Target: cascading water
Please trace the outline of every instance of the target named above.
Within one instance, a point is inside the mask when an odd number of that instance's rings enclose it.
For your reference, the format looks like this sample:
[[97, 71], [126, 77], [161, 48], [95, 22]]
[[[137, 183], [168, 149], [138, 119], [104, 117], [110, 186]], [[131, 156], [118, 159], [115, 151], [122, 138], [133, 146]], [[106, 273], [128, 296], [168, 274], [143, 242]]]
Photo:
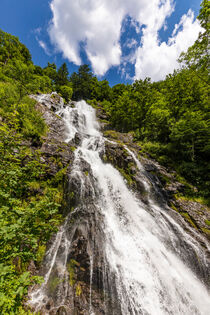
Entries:
[[[145, 189], [148, 195], [147, 205], [140, 201], [128, 187], [125, 181], [118, 171], [110, 164], [102, 162], [101, 157], [104, 153], [105, 140], [100, 132], [94, 109], [83, 101], [76, 103], [74, 108], [61, 104], [57, 112], [63, 119], [66, 126], [66, 143], [78, 136], [81, 143], [75, 151], [75, 159], [70, 176], [70, 186], [77, 190], [76, 207], [73, 212], [68, 215], [64, 224], [56, 236], [45, 257], [45, 275], [43, 284], [32, 292], [29, 303], [33, 306], [36, 311], [44, 310], [43, 314], [76, 314], [70, 305], [74, 305], [72, 293], [70, 289], [74, 282], [69, 284], [69, 275], [71, 279], [72, 264], [76, 264], [73, 259], [75, 235], [82, 234], [87, 241], [85, 244], [89, 261], [89, 300], [83, 314], [132, 315], [142, 314], [149, 315], [163, 315], [167, 314], [176, 315], [205, 315], [209, 314], [210, 300], [207, 287], [204, 283], [208, 276], [208, 266], [204, 251], [198, 243], [173, 219], [168, 208], [159, 206], [152, 196], [152, 189], [143, 167], [132, 151], [125, 147], [138, 168]], [[92, 301], [94, 280], [96, 276], [103, 296], [103, 311], [98, 310]], [[38, 101], [45, 103], [48, 97], [41, 96]], [[55, 313], [60, 309], [65, 306], [65, 313]], [[94, 274], [94, 267], [98, 264], [98, 275]]]

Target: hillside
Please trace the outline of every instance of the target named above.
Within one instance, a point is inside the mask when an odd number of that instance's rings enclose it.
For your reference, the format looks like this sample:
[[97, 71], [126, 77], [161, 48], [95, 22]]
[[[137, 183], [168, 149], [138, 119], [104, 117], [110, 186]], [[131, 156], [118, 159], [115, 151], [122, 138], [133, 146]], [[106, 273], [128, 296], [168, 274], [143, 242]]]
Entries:
[[[181, 288], [186, 296], [192, 290], [187, 286], [190, 281], [206, 295], [204, 287], [207, 282], [210, 228], [209, 191], [210, 125], [208, 95], [209, 89], [208, 58], [206, 48], [209, 25], [205, 23], [205, 6], [199, 15], [205, 31], [188, 51], [180, 57], [185, 66], [167, 77], [164, 81], [137, 80], [131, 85], [118, 84], [111, 88], [106, 80], [99, 81], [93, 74], [88, 65], [84, 65], [70, 76], [65, 62], [58, 70], [54, 63], [42, 68], [33, 64], [29, 50], [15, 37], [0, 30], [0, 242], [0, 307], [2, 314], [31, 314], [41, 310], [43, 314], [72, 314], [72, 307], [77, 314], [104, 313], [108, 306], [109, 314], [125, 314], [132, 309], [128, 291], [132, 287], [133, 296], [141, 291], [131, 282], [125, 282], [129, 277], [120, 258], [120, 274], [116, 273], [118, 257], [116, 253], [126, 252], [126, 247], [120, 241], [126, 234], [131, 266], [135, 259], [139, 262], [140, 256], [135, 256], [137, 229], [142, 238], [143, 250], [145, 257], [154, 251], [156, 255], [150, 259], [163, 260], [155, 250], [159, 248], [167, 256], [171, 250], [184, 263], [181, 271], [185, 272], [184, 264], [190, 268], [186, 270], [186, 287]], [[45, 291], [47, 302], [40, 301], [40, 308], [27, 302], [40, 285]], [[55, 258], [56, 265], [49, 265], [55, 252], [52, 248], [60, 234], [65, 242], [58, 246]], [[146, 242], [150, 227], [157, 242], [157, 248]], [[106, 208], [111, 218], [116, 219], [116, 236], [106, 215]], [[63, 270], [62, 277], [58, 265], [59, 257], [65, 258], [61, 263]], [[190, 269], [202, 283], [192, 281]], [[51, 266], [53, 271], [46, 282], [46, 275]], [[136, 218], [126, 212], [131, 207]], [[145, 235], [139, 228], [145, 222]], [[136, 302], [134, 309], [140, 312], [141, 307]], [[59, 296], [66, 296], [63, 307]], [[138, 213], [141, 208], [144, 214], [139, 220]], [[129, 253], [129, 243], [134, 247], [134, 251]], [[85, 99], [91, 107], [84, 103], [77, 102]], [[164, 277], [165, 285], [172, 288]], [[110, 256], [105, 254], [108, 245]], [[96, 111], [97, 123], [94, 116]]]

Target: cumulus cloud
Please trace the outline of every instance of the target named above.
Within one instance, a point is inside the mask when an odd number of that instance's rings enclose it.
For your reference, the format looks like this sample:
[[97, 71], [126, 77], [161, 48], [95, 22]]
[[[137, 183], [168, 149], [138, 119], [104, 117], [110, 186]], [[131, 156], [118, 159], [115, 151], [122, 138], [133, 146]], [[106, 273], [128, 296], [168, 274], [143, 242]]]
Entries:
[[[104, 75], [110, 67], [120, 65], [122, 60], [122, 48], [120, 44], [120, 38], [122, 31], [123, 22], [129, 15], [132, 24], [139, 38], [137, 43], [130, 39], [130, 45], [136, 46], [135, 63], [136, 78], [151, 76], [153, 80], [158, 80], [177, 66], [176, 60], [180, 52], [189, 46], [196, 38], [200, 29], [198, 22], [194, 22], [194, 17], [192, 11], [188, 12], [175, 27], [174, 31], [170, 40], [166, 43], [160, 43], [158, 37], [158, 33], [160, 29], [165, 27], [167, 18], [171, 15], [174, 10], [174, 1], [172, 0], [102, 0], [51, 0], [51, 9], [53, 14], [53, 18], [50, 24], [49, 32], [52, 43], [57, 47], [57, 50], [62, 52], [64, 57], [77, 65], [82, 64], [81, 55], [81, 44], [85, 51], [94, 71], [98, 75]], [[142, 34], [141, 29], [143, 29], [143, 36]]]
[[179, 24], [175, 25], [175, 27], [171, 38], [168, 39], [168, 42], [164, 42], [160, 43], [158, 37], [158, 32], [152, 33], [149, 28], [148, 28], [143, 31], [142, 44], [137, 50], [136, 54], [135, 73], [135, 78], [140, 78], [151, 77], [153, 81], [164, 79], [167, 74], [172, 72], [179, 67], [177, 60], [181, 52], [187, 50], [187, 48], [193, 44], [201, 30], [201, 28], [197, 20], [194, 22], [194, 14], [190, 9], [187, 14], [183, 16]]
[[81, 41], [84, 43], [84, 47], [88, 57], [91, 62], [94, 72], [99, 75], [103, 75], [111, 66], [120, 64], [121, 48], [119, 42], [122, 21], [124, 14], [124, 9], [119, 6], [118, 1], [115, 0], [111, 1], [99, 0], [77, 0], [73, 1], [65, 0], [53, 0], [51, 4], [51, 9], [53, 13], [53, 19], [49, 31], [52, 42], [57, 46], [58, 50], [62, 51], [64, 56], [77, 65], [81, 65], [80, 48]]

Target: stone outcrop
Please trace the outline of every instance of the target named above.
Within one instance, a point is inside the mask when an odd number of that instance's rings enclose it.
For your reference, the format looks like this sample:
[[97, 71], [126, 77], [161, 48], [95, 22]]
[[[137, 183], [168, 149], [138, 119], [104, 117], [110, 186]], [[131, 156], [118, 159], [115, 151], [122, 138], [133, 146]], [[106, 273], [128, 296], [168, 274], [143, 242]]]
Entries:
[[[57, 104], [62, 100], [56, 94], [44, 105], [37, 103], [36, 107], [42, 114], [49, 128], [47, 135], [43, 138], [43, 142], [40, 147], [41, 156], [44, 164], [48, 165], [47, 176], [53, 178], [61, 171], [63, 176], [63, 205], [61, 211], [66, 218], [72, 212], [68, 222], [68, 235], [72, 245], [67, 257], [67, 264], [69, 276], [67, 283], [67, 297], [65, 305], [56, 307], [56, 290], [59, 284], [57, 280], [57, 270], [54, 271], [50, 291], [51, 297], [41, 311], [41, 314], [60, 315], [90, 315], [90, 301], [95, 315], [104, 315], [107, 308], [111, 310], [110, 314], [121, 315], [118, 301], [114, 299], [114, 290], [109, 304], [105, 306], [104, 299], [109, 302], [109, 293], [104, 283], [115, 279], [104, 279], [103, 232], [98, 230], [97, 219], [98, 211], [94, 207], [91, 190], [91, 180], [92, 176], [89, 164], [81, 160], [80, 168], [84, 176], [83, 180], [85, 188], [81, 196], [81, 180], [72, 175], [72, 167], [74, 160], [74, 150], [81, 142], [81, 138], [77, 133], [70, 143], [65, 143], [65, 127], [61, 118], [55, 114]], [[104, 162], [113, 164], [124, 177], [128, 185], [142, 202], [148, 204], [148, 194], [142, 182], [142, 175], [132, 157], [126, 149], [124, 143], [140, 159], [145, 171], [145, 176], [154, 183], [153, 188], [154, 196], [158, 201], [170, 206], [172, 214], [180, 224], [185, 223], [184, 228], [193, 228], [202, 235], [208, 236], [209, 230], [208, 222], [210, 222], [209, 211], [206, 207], [196, 202], [184, 199], [177, 196], [185, 193], [186, 186], [176, 180], [176, 173], [168, 170], [153, 160], [140, 154], [141, 148], [133, 142], [132, 134], [124, 134], [113, 131], [103, 110], [99, 108], [97, 114], [102, 125], [102, 129], [107, 140], [105, 144], [105, 152], [101, 153]], [[39, 274], [46, 274], [44, 260]], [[54, 237], [48, 244], [48, 249], [54, 243]], [[31, 269], [36, 275], [37, 271], [32, 263]], [[90, 262], [94, 251], [94, 263]], [[73, 102], [66, 106], [75, 106]], [[80, 202], [83, 197], [86, 203]], [[61, 256], [65, 250], [61, 248]]]
[[[72, 167], [74, 160], [74, 151], [81, 142], [80, 136], [76, 134], [73, 140], [68, 143], [65, 142], [66, 134], [65, 126], [62, 120], [55, 112], [58, 108], [56, 104], [61, 102], [60, 98], [57, 94], [53, 94], [50, 100], [46, 99], [43, 104], [37, 101], [36, 107], [41, 113], [48, 127], [48, 131], [45, 137], [42, 138], [42, 143], [37, 147], [31, 148], [35, 151], [39, 149], [42, 163], [47, 165], [45, 176], [52, 179], [57, 177], [59, 173], [63, 179], [62, 185], [63, 197], [61, 211], [63, 215], [68, 221], [68, 233], [72, 243], [67, 260], [67, 267], [69, 274], [69, 280], [67, 281], [68, 291], [65, 305], [58, 307], [56, 303], [57, 297], [57, 291], [60, 284], [58, 276], [58, 269], [53, 271], [48, 287], [50, 297], [39, 313], [43, 315], [62, 315], [90, 315], [90, 299], [94, 314], [99, 315], [105, 314], [104, 294], [102, 268], [102, 256], [100, 252], [102, 249], [102, 243], [99, 239], [103, 233], [98, 231], [95, 222], [95, 213], [97, 212], [92, 201], [90, 184], [91, 176], [91, 170], [89, 164], [83, 160], [80, 167], [84, 175], [85, 189], [81, 196], [81, 183], [80, 179], [72, 175]], [[47, 262], [45, 257], [39, 269], [39, 271], [32, 261], [28, 269], [34, 274], [44, 276], [47, 272], [46, 268]], [[94, 252], [97, 253], [92, 266], [90, 258], [93, 250], [94, 241], [97, 237], [97, 243], [101, 244], [101, 248], [94, 247]], [[47, 250], [54, 244], [56, 235], [55, 234], [47, 244]], [[87, 206], [82, 205], [82, 197], [84, 199]], [[73, 102], [67, 106], [75, 106]], [[37, 286], [30, 289], [35, 290]], [[73, 211], [77, 206], [77, 211]], [[90, 286], [90, 278], [92, 279]]]
[[121, 172], [128, 184], [143, 202], [147, 203], [147, 198], [146, 193], [142, 184], [142, 180], [139, 176], [139, 172], [132, 158], [125, 149], [124, 144], [131, 150], [132, 150], [139, 159], [144, 167], [147, 176], [154, 184], [155, 192], [154, 194], [160, 203], [164, 200], [174, 213], [179, 213], [185, 221], [187, 225], [208, 239], [210, 239], [210, 211], [209, 207], [205, 205], [186, 197], [188, 189], [196, 191], [196, 188], [186, 183], [181, 183], [177, 180], [177, 176], [176, 172], [160, 165], [157, 161], [153, 160], [150, 156], [146, 157], [141, 152], [141, 147], [134, 142], [132, 138], [132, 134], [124, 134], [111, 130], [104, 130], [104, 135], [108, 140], [105, 145], [105, 151], [106, 153], [103, 160], [111, 163]]

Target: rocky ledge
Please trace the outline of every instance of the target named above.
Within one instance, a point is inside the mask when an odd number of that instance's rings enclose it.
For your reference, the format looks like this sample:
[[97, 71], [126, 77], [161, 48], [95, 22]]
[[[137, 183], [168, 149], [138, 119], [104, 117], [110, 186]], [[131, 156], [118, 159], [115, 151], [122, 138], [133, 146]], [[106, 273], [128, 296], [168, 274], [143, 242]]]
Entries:
[[147, 203], [147, 198], [146, 193], [142, 184], [142, 180], [139, 176], [139, 171], [130, 154], [125, 150], [125, 145], [130, 149], [141, 162], [146, 172], [146, 176], [155, 184], [156, 190], [153, 195], [161, 202], [164, 200], [171, 210], [179, 214], [184, 220], [191, 230], [192, 228], [205, 238], [210, 239], [210, 211], [209, 207], [197, 201], [192, 200], [186, 196], [189, 190], [196, 190], [196, 188], [191, 186], [188, 184], [179, 182], [176, 172], [160, 165], [157, 161], [153, 160], [150, 156], [142, 153], [141, 147], [134, 142], [131, 134], [125, 134], [117, 132], [113, 130], [107, 130], [106, 127], [103, 131], [104, 135], [107, 139], [105, 146], [105, 150], [106, 154], [104, 155], [103, 160], [111, 163], [121, 172], [128, 184], [143, 202]]
[[[71, 174], [74, 157], [74, 150], [81, 141], [77, 134], [71, 143], [65, 143], [65, 126], [61, 118], [54, 113], [57, 109], [57, 105], [62, 100], [54, 93], [45, 105], [38, 102], [36, 106], [43, 116], [48, 126], [48, 132], [39, 147], [43, 163], [48, 165], [47, 172], [47, 176], [54, 178], [60, 173], [62, 177], [63, 204], [61, 210], [65, 218], [74, 207], [78, 209], [71, 217], [69, 224], [69, 235], [71, 235], [72, 245], [68, 257], [67, 264], [69, 277], [67, 302], [63, 305], [58, 307], [55, 305], [57, 288], [60, 282], [56, 282], [57, 276], [55, 268], [52, 279], [52, 283], [49, 289], [52, 297], [42, 309], [40, 314], [61, 315], [69, 314], [88, 315], [90, 310], [90, 295], [92, 302], [92, 307], [95, 314], [100, 315], [105, 314], [104, 293], [104, 288], [102, 284], [103, 261], [101, 252], [103, 248], [102, 231], [98, 231], [96, 222], [97, 212], [88, 196], [88, 184], [87, 189], [85, 207], [80, 206], [78, 191], [80, 190], [76, 178], [72, 178]], [[208, 237], [210, 217], [208, 208], [197, 202], [185, 199], [183, 197], [187, 187], [176, 179], [176, 173], [166, 169], [150, 158], [140, 155], [141, 149], [133, 140], [131, 134], [123, 134], [112, 131], [110, 126], [102, 109], [96, 111], [102, 125], [102, 129], [107, 140], [105, 144], [105, 154], [101, 157], [106, 162], [112, 163], [121, 173], [124, 177], [128, 185], [132, 188], [134, 193], [146, 204], [148, 203], [148, 193], [145, 189], [142, 183], [142, 176], [134, 160], [125, 147], [125, 145], [139, 158], [145, 170], [145, 176], [152, 180], [154, 184], [154, 197], [169, 206], [180, 224], [184, 223], [184, 228], [190, 232], [193, 228], [202, 236]], [[92, 267], [90, 259], [90, 251], [94, 238], [100, 247], [93, 249], [97, 252]], [[39, 271], [32, 265], [31, 270], [35, 274], [45, 274], [45, 260], [44, 260]], [[109, 309], [113, 308], [113, 314], [120, 315], [120, 308], [116, 301], [116, 305], [109, 305]], [[85, 176], [83, 177], [88, 180], [90, 173], [89, 167], [85, 163], [82, 166]], [[54, 238], [48, 243], [48, 248], [52, 245]], [[90, 286], [90, 276], [92, 279], [92, 286]], [[74, 102], [67, 105], [74, 106]]]

